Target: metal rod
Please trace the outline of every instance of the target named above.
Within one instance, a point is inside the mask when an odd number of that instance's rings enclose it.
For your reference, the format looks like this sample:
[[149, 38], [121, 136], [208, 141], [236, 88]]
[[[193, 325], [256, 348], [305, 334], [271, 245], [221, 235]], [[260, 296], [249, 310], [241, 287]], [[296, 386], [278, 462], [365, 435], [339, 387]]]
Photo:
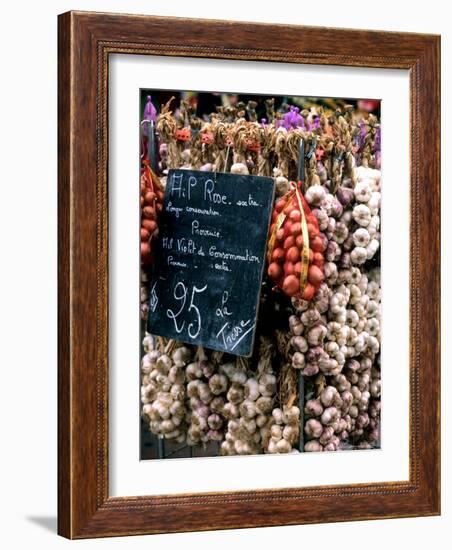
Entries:
[[229, 144], [227, 147], [225, 158], [224, 168], [224, 172], [227, 172], [229, 157], [230, 150], [231, 146]]
[[162, 437], [158, 437], [158, 454], [160, 459], [165, 458], [164, 444], [164, 440]]
[[298, 404], [300, 411], [300, 426], [299, 447], [299, 451], [304, 453], [304, 411], [305, 391], [304, 376], [299, 370], [298, 375]]
[[305, 149], [304, 140], [302, 137], [300, 140], [299, 151], [298, 172], [298, 181], [304, 182], [305, 178]]
[[183, 445], [169, 452], [165, 457], [166, 458], [168, 458], [173, 455], [178, 453], [188, 447], [188, 445], [186, 444]]
[[148, 160], [151, 167], [154, 172], [158, 173], [157, 166], [157, 161], [156, 140], [155, 125], [154, 121], [149, 121], [148, 124]]

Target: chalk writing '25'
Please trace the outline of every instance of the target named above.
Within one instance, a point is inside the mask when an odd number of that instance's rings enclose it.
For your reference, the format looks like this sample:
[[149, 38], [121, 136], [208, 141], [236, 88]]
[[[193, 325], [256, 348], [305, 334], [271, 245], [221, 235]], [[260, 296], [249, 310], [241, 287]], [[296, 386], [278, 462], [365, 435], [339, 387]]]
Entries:
[[[179, 309], [176, 313], [171, 309], [167, 309], [167, 317], [173, 320], [176, 332], [181, 333], [184, 329], [186, 320], [184, 320], [179, 324], [178, 319], [183, 312], [185, 308], [187, 300], [188, 290], [183, 282], [178, 282], [174, 288], [173, 295], [176, 300], [181, 302]], [[194, 303], [195, 295], [204, 292], [207, 288], [207, 283], [204, 287], [200, 288], [194, 285], [191, 292], [191, 297], [187, 312], [192, 312], [195, 318], [193, 322], [189, 322], [187, 330], [189, 337], [193, 339], [197, 338], [201, 330], [202, 321], [200, 312], [198, 308]]]

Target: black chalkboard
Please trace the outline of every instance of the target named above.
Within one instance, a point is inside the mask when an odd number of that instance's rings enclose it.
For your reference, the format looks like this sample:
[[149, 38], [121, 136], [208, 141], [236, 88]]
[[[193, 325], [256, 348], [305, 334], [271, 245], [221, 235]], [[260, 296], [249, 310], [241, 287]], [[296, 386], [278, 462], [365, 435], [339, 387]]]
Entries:
[[180, 341], [243, 356], [249, 356], [252, 352], [258, 304], [265, 258], [266, 244], [274, 192], [273, 178], [178, 169], [169, 171], [156, 249], [155, 270], [150, 283], [150, 300], [148, 327], [150, 333], [176, 339]]

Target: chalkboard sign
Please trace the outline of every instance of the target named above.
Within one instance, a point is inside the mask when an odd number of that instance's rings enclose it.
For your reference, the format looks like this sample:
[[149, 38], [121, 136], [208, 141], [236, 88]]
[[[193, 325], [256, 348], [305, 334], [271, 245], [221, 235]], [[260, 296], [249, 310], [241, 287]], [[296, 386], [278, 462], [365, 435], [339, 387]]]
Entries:
[[150, 333], [176, 339], [180, 341], [243, 356], [249, 356], [252, 352], [258, 304], [265, 258], [266, 244], [274, 192], [273, 178], [178, 169], [169, 171], [156, 250], [155, 271], [151, 279], [148, 329]]

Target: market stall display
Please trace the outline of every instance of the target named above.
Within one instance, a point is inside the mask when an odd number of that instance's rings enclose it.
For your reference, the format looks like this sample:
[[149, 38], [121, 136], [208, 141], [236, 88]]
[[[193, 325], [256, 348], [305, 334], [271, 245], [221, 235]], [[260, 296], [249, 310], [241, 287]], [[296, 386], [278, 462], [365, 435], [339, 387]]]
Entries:
[[[265, 118], [258, 121], [256, 101], [223, 106], [202, 119], [188, 100], [169, 101], [156, 116], [147, 101], [147, 113], [154, 113], [155, 124], [148, 124], [155, 134], [143, 142], [150, 151], [144, 151], [142, 178], [142, 222], [141, 226], [143, 353], [141, 368], [142, 419], [144, 427], [161, 440], [194, 447], [216, 444], [215, 454], [224, 455], [338, 450], [379, 447], [381, 378], [380, 373], [380, 207], [381, 203], [380, 128], [378, 116], [363, 112], [351, 104], [332, 109], [314, 104], [308, 110], [287, 104], [276, 110], [274, 98], [265, 100]], [[152, 251], [156, 240], [169, 168], [273, 177], [275, 193], [270, 229], [261, 228], [268, 236], [265, 268], [261, 286], [254, 347], [249, 358], [145, 333], [147, 316], [152, 316], [150, 282], [153, 276]]]

